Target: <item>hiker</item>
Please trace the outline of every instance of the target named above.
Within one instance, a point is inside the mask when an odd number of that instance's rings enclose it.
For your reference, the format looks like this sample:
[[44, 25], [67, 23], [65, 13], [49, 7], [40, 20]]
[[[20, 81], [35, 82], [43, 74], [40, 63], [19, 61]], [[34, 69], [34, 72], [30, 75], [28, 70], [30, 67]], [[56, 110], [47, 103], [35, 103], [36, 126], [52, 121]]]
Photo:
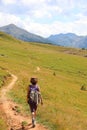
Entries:
[[40, 89], [37, 84], [38, 80], [37, 78], [31, 78], [30, 81], [31, 84], [28, 86], [27, 97], [27, 103], [29, 104], [32, 116], [32, 124], [34, 128], [36, 124], [36, 115], [37, 107], [39, 103], [43, 104], [42, 97], [40, 91]]

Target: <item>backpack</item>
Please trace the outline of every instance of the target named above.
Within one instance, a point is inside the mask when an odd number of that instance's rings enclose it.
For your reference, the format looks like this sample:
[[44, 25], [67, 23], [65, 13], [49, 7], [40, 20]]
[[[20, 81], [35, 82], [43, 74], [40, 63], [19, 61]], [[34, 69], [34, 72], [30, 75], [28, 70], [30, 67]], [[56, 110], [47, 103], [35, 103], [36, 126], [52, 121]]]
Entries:
[[33, 102], [37, 104], [39, 104], [41, 100], [41, 92], [40, 94], [39, 90], [37, 86], [35, 87], [30, 86], [30, 97], [29, 97], [31, 102]]

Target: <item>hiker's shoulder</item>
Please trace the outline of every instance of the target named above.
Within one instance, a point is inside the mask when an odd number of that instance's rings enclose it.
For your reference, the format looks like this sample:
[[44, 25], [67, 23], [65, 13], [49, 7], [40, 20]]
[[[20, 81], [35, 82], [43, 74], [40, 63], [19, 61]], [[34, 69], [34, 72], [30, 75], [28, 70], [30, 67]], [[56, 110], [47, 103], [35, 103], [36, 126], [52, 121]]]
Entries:
[[34, 86], [31, 84], [29, 84], [28, 87], [31, 88]]
[[30, 83], [28, 86], [28, 90], [29, 90], [33, 87], [32, 86]]
[[38, 91], [40, 91], [40, 86], [38, 84], [37, 87]]

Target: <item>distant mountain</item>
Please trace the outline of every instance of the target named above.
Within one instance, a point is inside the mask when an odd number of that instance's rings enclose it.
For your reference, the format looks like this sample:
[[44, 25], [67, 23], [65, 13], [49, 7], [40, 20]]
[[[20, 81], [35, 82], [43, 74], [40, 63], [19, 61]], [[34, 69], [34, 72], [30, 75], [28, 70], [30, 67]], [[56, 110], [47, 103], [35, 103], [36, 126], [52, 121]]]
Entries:
[[78, 48], [87, 48], [87, 36], [79, 36], [73, 33], [66, 33], [68, 34], [64, 34], [50, 35], [52, 36], [48, 37], [48, 41], [49, 40], [58, 45], [62, 46], [66, 46]]
[[79, 36], [73, 33], [69, 33], [63, 34], [62, 33], [60, 34], [52, 35], [47, 38], [42, 37], [38, 35], [36, 35], [25, 30], [20, 28], [13, 24], [10, 24], [6, 26], [0, 27], [0, 31], [4, 32], [11, 35], [12, 36], [18, 39], [29, 42], [34, 42], [49, 43], [54, 44], [62, 46], [70, 47], [79, 48], [87, 48], [87, 36]]
[[16, 38], [24, 41], [33, 42], [37, 42], [48, 43], [48, 40], [42, 37], [29, 32], [25, 30], [20, 28], [13, 24], [9, 24], [9, 25], [1, 27], [0, 26], [0, 31], [4, 32], [11, 35]]

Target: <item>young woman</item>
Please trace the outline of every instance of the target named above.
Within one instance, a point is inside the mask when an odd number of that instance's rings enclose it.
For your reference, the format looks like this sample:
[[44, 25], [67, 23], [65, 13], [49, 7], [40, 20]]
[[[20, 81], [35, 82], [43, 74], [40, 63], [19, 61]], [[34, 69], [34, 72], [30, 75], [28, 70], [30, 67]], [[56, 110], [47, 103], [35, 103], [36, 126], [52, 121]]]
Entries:
[[[39, 96], [40, 97], [40, 101], [42, 105], [43, 103], [42, 98], [40, 93], [40, 89], [37, 84], [38, 80], [37, 78], [31, 78], [30, 80], [31, 84], [28, 86], [27, 97], [27, 101], [30, 107], [31, 112], [32, 116], [32, 124], [34, 128], [36, 124], [36, 114], [37, 108], [39, 100]], [[38, 99], [36, 99], [34, 98], [37, 98], [38, 95]], [[37, 95], [34, 94], [39, 94]], [[38, 102], [36, 101], [37, 100], [38, 100]]]

